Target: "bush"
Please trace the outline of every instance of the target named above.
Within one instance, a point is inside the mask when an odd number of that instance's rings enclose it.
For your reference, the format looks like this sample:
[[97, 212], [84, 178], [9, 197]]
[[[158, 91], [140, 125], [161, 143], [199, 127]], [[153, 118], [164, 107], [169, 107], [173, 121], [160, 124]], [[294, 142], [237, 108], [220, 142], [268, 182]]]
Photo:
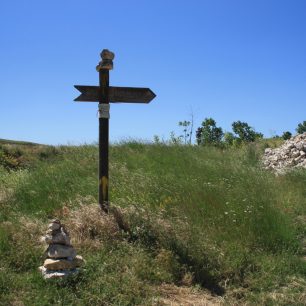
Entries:
[[306, 132], [306, 121], [303, 121], [303, 123], [299, 123], [297, 129], [296, 127], [296, 132], [299, 134], [304, 134], [302, 133]]
[[292, 133], [288, 131], [287, 131], [283, 133], [282, 138], [285, 140], [287, 140], [291, 138], [292, 137]]

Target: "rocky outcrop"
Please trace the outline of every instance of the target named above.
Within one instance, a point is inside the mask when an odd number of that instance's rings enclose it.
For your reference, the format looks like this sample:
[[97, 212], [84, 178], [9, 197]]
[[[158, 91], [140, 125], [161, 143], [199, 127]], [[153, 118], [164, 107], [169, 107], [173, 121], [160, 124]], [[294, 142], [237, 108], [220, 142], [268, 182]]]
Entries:
[[42, 237], [42, 241], [48, 245], [47, 249], [45, 253], [46, 259], [44, 262], [43, 266], [39, 267], [39, 269], [42, 273], [45, 279], [52, 278], [62, 277], [78, 272], [78, 268], [82, 266], [84, 262], [82, 256], [77, 256], [75, 250], [71, 244], [69, 235], [65, 228], [57, 218], [49, 223], [48, 229], [45, 236]]
[[306, 169], [306, 132], [295, 136], [285, 142], [281, 147], [273, 149], [269, 148], [265, 149], [265, 152], [263, 158], [263, 164], [266, 169], [272, 170], [279, 174], [284, 173], [293, 168], [301, 167]]

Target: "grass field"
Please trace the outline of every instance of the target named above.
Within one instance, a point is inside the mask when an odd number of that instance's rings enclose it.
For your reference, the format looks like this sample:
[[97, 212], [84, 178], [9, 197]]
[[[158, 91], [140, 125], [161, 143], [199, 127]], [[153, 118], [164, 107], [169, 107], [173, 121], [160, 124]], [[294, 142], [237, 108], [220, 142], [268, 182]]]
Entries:
[[[199, 301], [210, 295], [213, 302], [228, 305], [306, 305], [306, 264], [304, 260], [306, 229], [306, 170], [298, 170], [279, 177], [261, 169], [260, 158], [265, 144], [259, 143], [235, 148], [219, 149], [211, 147], [181, 146], [128, 142], [110, 146], [110, 195], [113, 212], [108, 216], [99, 213], [97, 202], [97, 147], [93, 145], [51, 147], [1, 144], [0, 151], [0, 220], [0, 305], [170, 305], [169, 288], [190, 298], [190, 305], [201, 305]], [[46, 229], [49, 218], [58, 217], [66, 224], [78, 253], [86, 259], [86, 267], [79, 275], [63, 280], [44, 281], [37, 269], [43, 262], [43, 247], [38, 240]], [[184, 305], [183, 301], [172, 305]]]

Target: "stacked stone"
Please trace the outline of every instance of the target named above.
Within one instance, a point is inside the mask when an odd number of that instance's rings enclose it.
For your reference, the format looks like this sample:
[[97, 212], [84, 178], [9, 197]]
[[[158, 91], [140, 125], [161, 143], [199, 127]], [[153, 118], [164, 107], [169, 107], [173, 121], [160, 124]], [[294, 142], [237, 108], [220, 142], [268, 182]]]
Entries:
[[306, 168], [306, 131], [305, 133], [297, 135], [286, 141], [281, 147], [274, 149], [269, 148], [265, 149], [265, 152], [263, 158], [263, 164], [266, 169], [272, 170], [279, 174], [284, 173], [290, 169], [299, 167]]
[[42, 273], [45, 279], [51, 278], [64, 277], [74, 273], [77, 273], [84, 262], [82, 256], [77, 255], [75, 250], [71, 244], [69, 235], [65, 228], [58, 219], [53, 219], [49, 225], [45, 236], [41, 237], [43, 242], [47, 243], [48, 247], [45, 253], [46, 258], [43, 265], [39, 269]]

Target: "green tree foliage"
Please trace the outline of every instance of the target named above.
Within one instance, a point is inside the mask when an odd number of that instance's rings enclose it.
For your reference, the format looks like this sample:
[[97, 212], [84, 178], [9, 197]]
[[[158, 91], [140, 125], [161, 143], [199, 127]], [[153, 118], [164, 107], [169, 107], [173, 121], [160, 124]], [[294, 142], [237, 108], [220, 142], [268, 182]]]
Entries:
[[287, 140], [291, 138], [292, 137], [292, 133], [288, 131], [284, 131], [286, 132], [283, 132], [282, 137], [284, 140]]
[[234, 134], [230, 132], [226, 132], [225, 134], [224, 132], [224, 143], [227, 145], [234, 145], [235, 141], [236, 143], [237, 138]]
[[251, 127], [247, 124], [249, 123], [238, 121], [236, 121], [232, 123], [233, 132], [237, 135], [238, 135], [239, 139], [244, 142], [253, 142], [258, 138], [262, 138], [263, 136], [263, 134], [255, 132], [255, 130]]
[[305, 132], [306, 132], [306, 121], [303, 121], [303, 123], [299, 123], [297, 129], [296, 127], [296, 132], [299, 134], [301, 134]]
[[196, 136], [197, 144], [200, 145], [217, 145], [221, 143], [222, 138], [224, 134], [222, 128], [216, 126], [216, 122], [214, 119], [210, 118], [205, 118], [205, 119], [202, 123], [201, 127], [198, 128], [196, 132]]

